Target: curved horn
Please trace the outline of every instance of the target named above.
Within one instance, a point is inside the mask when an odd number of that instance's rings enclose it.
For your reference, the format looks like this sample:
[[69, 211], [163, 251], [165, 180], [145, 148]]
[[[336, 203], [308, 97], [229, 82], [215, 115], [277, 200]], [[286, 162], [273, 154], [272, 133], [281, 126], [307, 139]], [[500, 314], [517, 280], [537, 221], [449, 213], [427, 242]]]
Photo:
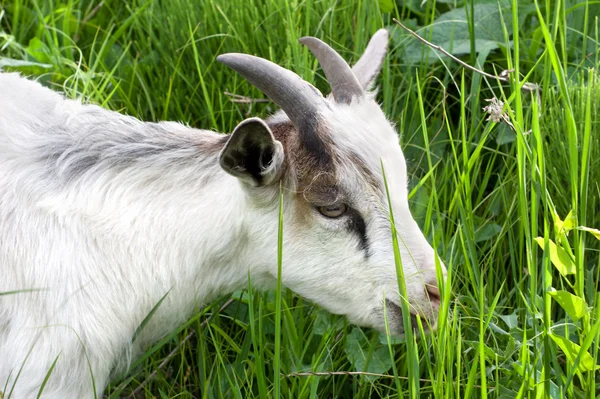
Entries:
[[262, 58], [245, 54], [229, 53], [217, 56], [217, 61], [223, 63], [237, 72], [271, 99], [285, 112], [297, 129], [301, 129], [314, 121], [319, 110], [326, 106], [326, 102], [320, 91], [294, 73]]
[[360, 97], [365, 94], [358, 80], [345, 60], [334, 50], [328, 45], [319, 39], [312, 37], [304, 37], [298, 40], [304, 45], [308, 47], [318, 60], [324, 72], [331, 87], [333, 96], [336, 102], [341, 103], [349, 104], [353, 97]]

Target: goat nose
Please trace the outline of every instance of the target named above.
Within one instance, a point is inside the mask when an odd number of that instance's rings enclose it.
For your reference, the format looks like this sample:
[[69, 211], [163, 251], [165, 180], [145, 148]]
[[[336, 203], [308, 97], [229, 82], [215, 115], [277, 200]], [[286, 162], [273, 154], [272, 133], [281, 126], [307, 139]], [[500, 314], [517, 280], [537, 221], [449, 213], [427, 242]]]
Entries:
[[425, 282], [425, 290], [431, 300], [435, 300], [440, 301], [440, 292], [437, 280], [435, 277], [433, 277]]

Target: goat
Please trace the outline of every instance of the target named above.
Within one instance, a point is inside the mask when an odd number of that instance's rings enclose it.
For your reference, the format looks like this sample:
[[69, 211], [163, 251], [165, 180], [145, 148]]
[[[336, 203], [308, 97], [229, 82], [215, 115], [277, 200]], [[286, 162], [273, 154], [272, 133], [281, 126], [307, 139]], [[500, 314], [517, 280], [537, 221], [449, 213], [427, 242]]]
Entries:
[[[335, 314], [341, 314], [357, 325], [384, 329], [386, 318], [391, 331], [401, 335], [403, 328], [388, 206], [395, 212], [406, 287], [412, 315], [420, 315], [434, 328], [440, 305], [434, 252], [412, 217], [408, 206], [406, 164], [395, 129], [388, 121], [370, 91], [387, 54], [388, 32], [379, 30], [353, 69], [329, 45], [310, 36], [299, 40], [317, 57], [333, 91], [328, 97], [294, 73], [264, 59], [244, 54], [223, 54], [216, 59], [240, 74], [282, 109], [264, 120], [254, 117], [241, 121], [229, 136], [170, 122], [149, 123], [95, 106], [73, 101], [15, 73], [0, 73], [0, 271], [0, 361], [0, 389], [15, 399], [35, 397], [52, 365], [56, 362], [42, 394], [46, 398], [90, 398], [101, 394], [114, 370], [123, 370], [145, 348], [185, 321], [198, 307], [219, 296], [247, 286], [249, 276], [256, 287], [270, 288], [277, 279], [277, 246], [280, 185], [283, 189], [283, 259], [282, 284]], [[153, 308], [155, 312], [132, 343], [134, 333]], [[392, 203], [388, 205], [381, 166], [383, 162]]]

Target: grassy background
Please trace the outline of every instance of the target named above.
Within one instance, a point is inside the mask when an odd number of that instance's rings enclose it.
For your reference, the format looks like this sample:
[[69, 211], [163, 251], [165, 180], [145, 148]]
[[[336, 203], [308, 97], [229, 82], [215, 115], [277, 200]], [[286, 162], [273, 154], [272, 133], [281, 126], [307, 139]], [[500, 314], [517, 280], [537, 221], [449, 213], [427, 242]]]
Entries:
[[[438, 332], [425, 338], [396, 341], [374, 331], [359, 329], [284, 290], [282, 294], [281, 329], [276, 321], [276, 293], [239, 292], [215, 302], [137, 359], [128, 375], [116, 376], [106, 393], [110, 397], [270, 397], [340, 397], [531, 398], [595, 397], [599, 395], [600, 279], [599, 237], [581, 227], [600, 228], [600, 76], [598, 72], [600, 3], [596, 1], [398, 1], [389, 0], [348, 2], [264, 0], [198, 1], [52, 1], [0, 0], [0, 65], [6, 70], [18, 70], [70, 95], [148, 120], [178, 120], [193, 126], [228, 132], [248, 114], [265, 116], [275, 110], [271, 103], [235, 103], [225, 92], [256, 98], [264, 97], [230, 70], [214, 62], [217, 54], [234, 51], [259, 55], [293, 70], [323, 90], [329, 91], [315, 60], [296, 40], [309, 34], [326, 40], [348, 60], [357, 60], [374, 30], [386, 26], [392, 34], [391, 50], [379, 82], [379, 100], [390, 119], [397, 124], [410, 169], [412, 212], [450, 270], [449, 288]], [[393, 23], [394, 17], [468, 63], [495, 75], [509, 69], [507, 82], [467, 70], [440, 53], [428, 49]], [[503, 102], [493, 121], [483, 109], [493, 97]], [[539, 91], [522, 90], [523, 82], [539, 84]]]

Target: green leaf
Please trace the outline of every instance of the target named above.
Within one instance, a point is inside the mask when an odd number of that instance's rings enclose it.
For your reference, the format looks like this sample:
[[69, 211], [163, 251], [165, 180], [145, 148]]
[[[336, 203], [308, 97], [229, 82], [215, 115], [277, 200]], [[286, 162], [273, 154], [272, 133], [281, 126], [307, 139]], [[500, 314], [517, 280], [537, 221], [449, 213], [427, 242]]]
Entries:
[[499, 234], [502, 230], [501, 226], [495, 223], [490, 223], [483, 226], [479, 229], [476, 232], [474, 240], [476, 242], [480, 242], [489, 240]]
[[430, 199], [431, 191], [430, 187], [426, 185], [422, 185], [416, 192], [415, 199], [411, 202], [415, 205], [413, 205], [413, 216], [415, 220], [422, 226], [427, 216], [427, 212], [429, 208], [429, 203]]
[[[497, 49], [505, 44], [503, 23], [508, 33], [513, 31], [512, 18], [507, 18], [511, 13], [511, 7], [505, 2], [499, 3], [495, 1], [479, 1], [473, 6], [472, 15], [475, 51], [478, 55], [477, 61], [481, 67], [490, 52]], [[415, 31], [422, 37], [456, 56], [471, 53], [471, 44], [468, 17], [471, 13], [471, 5], [466, 8], [462, 7], [456, 8], [441, 15], [431, 24]], [[439, 57], [446, 57], [440, 53], [437, 53], [405, 32], [398, 30], [392, 39], [401, 47], [397, 54], [403, 63], [419, 63], [424, 60], [431, 64], [437, 61]], [[537, 9], [531, 4], [520, 4], [518, 7], [519, 21], [520, 25]], [[422, 2], [410, 1], [412, 5], [419, 5], [416, 10], [411, 8], [416, 14], [423, 13]], [[455, 0], [448, 0], [449, 3], [456, 4]], [[401, 2], [405, 6], [410, 2]]]
[[394, 9], [394, 4], [393, 0], [378, 0], [379, 6], [380, 9], [382, 13], [388, 13], [393, 11]]
[[47, 69], [52, 68], [52, 65], [48, 64], [35, 62], [31, 61], [21, 60], [4, 57], [0, 57], [0, 70], [4, 67], [29, 67], [33, 66]]
[[140, 333], [149, 322], [152, 317], [166, 298], [170, 291], [169, 289], [163, 296], [154, 306], [144, 319], [136, 329], [131, 339], [132, 344], [133, 343], [139, 335]]
[[518, 328], [518, 315], [516, 309], [512, 314], [506, 315], [498, 315], [499, 318], [504, 321], [504, 322], [508, 327], [511, 330]]
[[572, 210], [567, 214], [563, 222], [557, 214], [554, 222], [556, 233], [564, 233], [574, 229], [577, 225], [577, 221], [575, 215], [573, 215]]
[[563, 290], [557, 291], [552, 291], [548, 294], [553, 297], [556, 302], [561, 306], [574, 321], [577, 321], [587, 313], [588, 309], [587, 303], [583, 299], [568, 292]]
[[585, 372], [600, 369], [600, 366], [595, 364], [593, 357], [588, 353], [590, 352], [585, 351], [580, 354], [582, 348], [568, 339], [567, 338], [550, 333], [549, 335], [553, 340], [561, 349], [565, 354], [567, 358], [571, 365], [574, 365], [576, 360], [579, 355], [580, 357], [580, 361], [577, 365], [577, 370], [580, 372]]
[[[561, 274], [561, 275], [565, 276], [576, 273], [576, 267], [574, 262], [566, 251], [561, 247], [556, 245], [552, 240], [548, 240], [549, 249], [550, 253], [550, 259], [552, 263]], [[543, 250], [544, 248], [544, 237], [538, 237], [534, 239]]]
[[343, 320], [340, 316], [335, 316], [329, 313], [322, 309], [316, 311], [316, 316], [313, 328], [313, 334], [320, 336], [327, 334], [331, 334], [336, 332], [340, 330], [343, 326]]
[[52, 52], [48, 46], [38, 38], [34, 36], [34, 38], [30, 40], [28, 45], [26, 49], [26, 53], [41, 63], [50, 64]]
[[573, 215], [572, 210], [567, 214], [567, 215], [564, 220], [563, 226], [562, 226], [565, 231], [569, 231], [574, 229], [577, 225], [577, 220], [575, 215]]
[[[536, 381], [543, 381], [543, 376], [541, 370], [533, 370], [529, 367], [524, 367], [519, 360], [512, 365], [516, 372], [523, 378], [527, 378], [530, 386], [536, 385]], [[551, 399], [564, 399], [564, 396], [561, 395], [561, 391], [558, 387], [553, 381], [549, 381], [550, 387], [549, 392], [549, 396], [545, 396]], [[508, 399], [512, 399], [520, 396], [518, 395], [505, 395], [504, 398]]]
[[600, 240], [600, 230], [586, 227], [585, 226], [581, 226], [577, 228], [579, 230], [588, 232], [593, 235], [596, 239]]
[[508, 144], [516, 141], [516, 135], [512, 129], [508, 125], [501, 123], [503, 124], [497, 124], [496, 127], [497, 130], [496, 141], [498, 145]]
[[11, 295], [23, 293], [27, 293], [44, 291], [47, 289], [26, 289], [24, 290], [18, 290], [12, 291], [0, 292], [0, 296], [9, 295]]
[[421, 4], [422, 0], [400, 0], [398, 4], [400, 7], [405, 8], [418, 15], [422, 13], [423, 11]]
[[[417, 31], [419, 35], [454, 55], [462, 55], [471, 53], [471, 43], [466, 9], [462, 7], [444, 13], [431, 24]], [[504, 38], [499, 8], [497, 3], [474, 4], [473, 17], [474, 25], [473, 30], [475, 38], [475, 52], [485, 55], [478, 62], [482, 62], [492, 50], [499, 48], [499, 43], [504, 43]], [[404, 46], [405, 54], [399, 54], [403, 62], [418, 63], [425, 59], [430, 63], [436, 62], [442, 53], [434, 54], [430, 48], [413, 38], [409, 39], [407, 33], [403, 32], [393, 38]], [[512, 31], [511, 19], [506, 19], [507, 31]], [[502, 7], [502, 13], [510, 13], [510, 8]]]
[[[60, 356], [60, 352], [59, 354], [54, 360], [47, 372], [43, 381], [39, 389], [38, 394], [36, 398], [38, 399], [40, 398], [49, 379], [53, 371]], [[1, 391], [0, 393], [0, 399], [4, 398], [3, 397]]]
[[[355, 371], [359, 371], [380, 374], [386, 373], [392, 366], [392, 361], [387, 347], [382, 345], [373, 346], [366, 338], [363, 332], [358, 328], [354, 328], [347, 339], [345, 350], [347, 356]], [[365, 376], [367, 379], [372, 381], [378, 378], [377, 376]]]

